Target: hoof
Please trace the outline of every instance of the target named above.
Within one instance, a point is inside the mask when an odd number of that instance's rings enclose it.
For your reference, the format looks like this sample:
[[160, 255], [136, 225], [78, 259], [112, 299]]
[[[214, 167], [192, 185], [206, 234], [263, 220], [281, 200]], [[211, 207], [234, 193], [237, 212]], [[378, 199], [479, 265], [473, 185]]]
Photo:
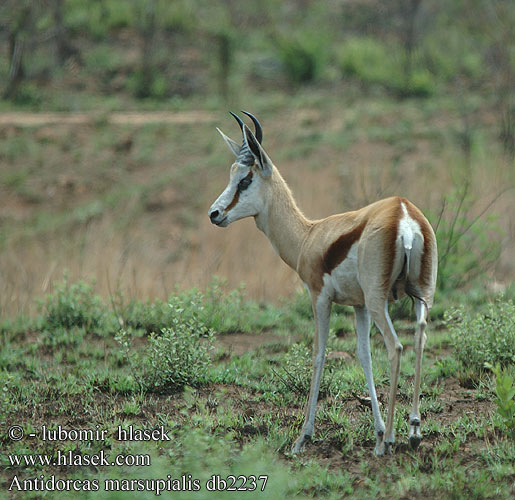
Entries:
[[420, 443], [422, 438], [420, 428], [420, 419], [417, 417], [415, 417], [410, 420], [410, 428], [409, 445], [412, 450], [416, 450]]
[[384, 437], [384, 432], [385, 431], [381, 430], [376, 432], [376, 446], [374, 452], [376, 456], [383, 456], [385, 452]]
[[291, 451], [292, 454], [296, 454], [301, 452], [304, 451], [306, 443], [311, 441], [311, 436], [309, 435], [303, 435], [297, 439], [292, 448]]
[[421, 441], [421, 437], [418, 435], [414, 435], [416, 434], [412, 435], [411, 435], [409, 439], [409, 445], [412, 450], [416, 450], [418, 448]]
[[375, 447], [375, 455], [378, 456], [392, 455], [394, 453], [395, 447], [395, 443], [393, 442], [383, 442]]
[[392, 455], [394, 452], [395, 447], [395, 443], [393, 442], [385, 442], [384, 444], [385, 454], [388, 455]]

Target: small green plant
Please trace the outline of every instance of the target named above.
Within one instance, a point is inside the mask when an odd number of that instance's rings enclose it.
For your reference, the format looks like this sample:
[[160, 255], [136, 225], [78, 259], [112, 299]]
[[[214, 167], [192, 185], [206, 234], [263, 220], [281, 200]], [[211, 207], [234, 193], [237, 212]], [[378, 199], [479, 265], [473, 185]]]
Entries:
[[485, 367], [492, 371], [496, 378], [496, 386], [495, 390], [497, 398], [496, 402], [498, 409], [498, 413], [501, 417], [507, 429], [513, 434], [515, 434], [515, 403], [514, 399], [515, 395], [515, 387], [513, 377], [504, 371], [502, 371], [499, 362], [494, 366], [489, 363], [485, 363]]
[[132, 72], [127, 79], [126, 85], [129, 91], [136, 97], [141, 99], [145, 98], [164, 99], [168, 92], [169, 83], [165, 75], [159, 70], [159, 69], [154, 68], [150, 69], [138, 69]]
[[277, 377], [283, 382], [287, 389], [300, 395], [305, 395], [309, 392], [310, 376], [310, 369], [309, 364], [310, 354], [308, 348], [303, 344], [294, 344], [285, 356], [284, 361], [284, 366], [281, 374], [277, 373]]
[[428, 378], [433, 382], [441, 378], [447, 378], [451, 377], [455, 375], [458, 368], [458, 364], [457, 364], [455, 359], [451, 357], [443, 357], [435, 361], [434, 366], [430, 370], [428, 374]]
[[0, 419], [4, 418], [6, 413], [12, 409], [13, 405], [13, 400], [15, 400], [14, 394], [14, 390], [17, 382], [15, 374], [11, 373], [4, 369], [0, 369], [0, 374]]
[[[292, 346], [284, 358], [284, 366], [280, 372], [274, 372], [277, 377], [286, 387], [290, 391], [303, 396], [309, 393], [312, 371], [312, 356], [310, 350], [304, 343], [292, 344]], [[332, 380], [333, 371], [328, 365], [323, 372], [320, 387], [320, 397], [325, 397], [329, 392]]]
[[130, 416], [134, 415], [135, 416], [139, 415], [141, 412], [141, 398], [135, 397], [133, 397], [130, 401], [126, 401], [123, 407], [122, 411], [124, 415]]
[[468, 373], [475, 373], [479, 375], [484, 369], [485, 363], [493, 365], [499, 363], [502, 367], [515, 363], [515, 306], [511, 300], [506, 301], [500, 298], [488, 306], [486, 313], [479, 313], [474, 316], [460, 308], [448, 311], [445, 316], [445, 320], [448, 325], [454, 350], [454, 355]]

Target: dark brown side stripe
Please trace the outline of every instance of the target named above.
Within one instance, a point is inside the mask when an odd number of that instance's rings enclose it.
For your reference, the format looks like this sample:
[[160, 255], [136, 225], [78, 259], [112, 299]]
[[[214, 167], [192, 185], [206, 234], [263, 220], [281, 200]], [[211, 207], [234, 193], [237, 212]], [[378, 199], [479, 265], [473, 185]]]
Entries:
[[326, 273], [331, 273], [339, 264], [345, 260], [351, 247], [360, 238], [367, 222], [363, 222], [349, 232], [342, 235], [332, 243], [324, 255], [323, 260], [324, 269]]
[[392, 279], [393, 267], [396, 255], [396, 241], [398, 233], [398, 229], [399, 221], [402, 215], [401, 201], [399, 198], [396, 207], [391, 212], [387, 220], [385, 220], [384, 245], [383, 256], [383, 289], [387, 295], [390, 292], [391, 280]]

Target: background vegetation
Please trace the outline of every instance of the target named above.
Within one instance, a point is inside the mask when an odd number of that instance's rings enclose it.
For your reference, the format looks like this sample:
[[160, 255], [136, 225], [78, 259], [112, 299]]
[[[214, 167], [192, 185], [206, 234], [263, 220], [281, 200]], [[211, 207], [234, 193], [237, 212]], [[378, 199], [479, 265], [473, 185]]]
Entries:
[[[514, 434], [514, 239], [513, 213], [515, 134], [513, 3], [506, 0], [280, 1], [48, 0], [5, 0], [0, 11], [0, 498], [15, 474], [28, 479], [42, 473], [62, 477], [162, 477], [187, 473], [204, 480], [212, 474], [270, 474], [270, 482], [259, 498], [323, 497], [328, 498], [510, 498], [513, 494]], [[430, 326], [422, 389], [423, 443], [415, 454], [405, 446], [413, 369], [413, 315], [407, 302], [396, 304], [391, 311], [404, 348], [396, 431], [399, 444], [393, 458], [373, 458], [373, 428], [362, 371], [356, 358], [351, 309], [334, 308], [316, 435], [304, 456], [292, 457], [287, 453], [298, 431], [310, 374], [310, 355], [313, 327], [309, 302], [293, 272], [283, 265], [251, 221], [242, 221], [223, 231], [210, 225], [206, 209], [226, 184], [231, 157], [213, 127], [217, 126], [238, 140], [238, 129], [226, 111], [247, 109], [261, 118], [265, 132], [264, 145], [291, 186], [301, 207], [313, 218], [354, 209], [391, 194], [407, 196], [423, 210], [436, 230], [439, 248], [439, 283]], [[118, 424], [170, 428], [173, 442], [139, 446], [120, 443], [11, 441], [6, 429], [20, 423], [27, 434], [42, 425], [115, 429]], [[7, 453], [55, 453], [61, 446], [75, 453], [151, 453], [153, 467], [97, 470], [9, 466]], [[382, 406], [387, 401], [388, 365], [382, 341], [373, 330], [374, 373]]]

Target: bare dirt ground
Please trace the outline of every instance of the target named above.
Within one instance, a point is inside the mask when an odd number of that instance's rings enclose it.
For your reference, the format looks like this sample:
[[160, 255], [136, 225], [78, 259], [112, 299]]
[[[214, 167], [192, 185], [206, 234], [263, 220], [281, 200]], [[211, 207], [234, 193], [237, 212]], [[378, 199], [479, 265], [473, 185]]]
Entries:
[[0, 113], [0, 126], [12, 126], [29, 127], [58, 124], [79, 125], [85, 125], [92, 124], [101, 120], [111, 124], [124, 125], [128, 124], [133, 125], [142, 125], [152, 123], [164, 123], [185, 124], [214, 122], [217, 116], [212, 113], [201, 111], [184, 111], [170, 112], [111, 112], [106, 114], [99, 112], [79, 112], [75, 113], [63, 112], [44, 112], [40, 113], [18, 112], [10, 112]]

